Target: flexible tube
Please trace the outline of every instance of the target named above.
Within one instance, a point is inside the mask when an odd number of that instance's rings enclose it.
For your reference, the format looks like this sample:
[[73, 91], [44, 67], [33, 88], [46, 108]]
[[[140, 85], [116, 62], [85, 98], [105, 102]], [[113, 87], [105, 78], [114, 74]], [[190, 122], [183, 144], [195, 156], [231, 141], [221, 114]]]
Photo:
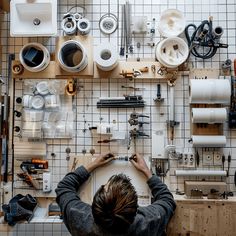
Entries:
[[227, 176], [227, 171], [219, 170], [175, 170], [175, 175], [178, 176]]

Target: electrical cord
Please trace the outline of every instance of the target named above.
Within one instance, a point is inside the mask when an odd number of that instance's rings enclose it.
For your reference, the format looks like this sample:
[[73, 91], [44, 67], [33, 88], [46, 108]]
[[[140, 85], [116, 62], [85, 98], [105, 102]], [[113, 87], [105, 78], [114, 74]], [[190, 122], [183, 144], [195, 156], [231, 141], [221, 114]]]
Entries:
[[[227, 44], [223, 44], [219, 43], [219, 37], [216, 37], [213, 32], [212, 21], [212, 17], [210, 17], [209, 20], [205, 20], [201, 22], [201, 23], [198, 27], [194, 24], [190, 24], [186, 26], [185, 30], [185, 34], [191, 54], [198, 58], [204, 59], [208, 59], [212, 57], [216, 54], [218, 48], [227, 48], [228, 46]], [[192, 28], [195, 30], [190, 37], [189, 29]], [[199, 49], [203, 50], [202, 51], [201, 53]]]

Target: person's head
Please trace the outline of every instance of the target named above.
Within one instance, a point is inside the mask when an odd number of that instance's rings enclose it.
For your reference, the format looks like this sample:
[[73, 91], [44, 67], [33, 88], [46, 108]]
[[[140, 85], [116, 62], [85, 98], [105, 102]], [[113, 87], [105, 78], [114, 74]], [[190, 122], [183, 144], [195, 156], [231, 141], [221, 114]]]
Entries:
[[106, 185], [102, 185], [98, 190], [95, 195], [93, 199], [92, 207], [92, 211], [95, 223], [102, 229], [104, 229], [112, 233], [121, 233], [126, 232], [129, 227], [133, 222], [135, 218], [137, 211], [138, 206], [137, 201], [137, 194], [134, 187], [131, 183], [129, 178], [123, 174], [111, 176]]

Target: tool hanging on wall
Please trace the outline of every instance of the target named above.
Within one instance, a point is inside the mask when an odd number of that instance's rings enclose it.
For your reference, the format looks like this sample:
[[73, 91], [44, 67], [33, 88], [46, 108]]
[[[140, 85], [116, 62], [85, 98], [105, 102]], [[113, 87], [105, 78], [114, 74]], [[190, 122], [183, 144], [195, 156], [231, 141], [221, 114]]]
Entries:
[[127, 70], [123, 70], [120, 72], [120, 76], [121, 75], [125, 78], [127, 78], [132, 79], [142, 75], [142, 73], [148, 72], [149, 70], [149, 69], [147, 66], [142, 68], [137, 69]]
[[235, 84], [236, 76], [236, 59], [234, 59], [234, 75], [231, 76], [231, 91], [230, 104], [230, 108], [228, 122], [229, 128], [236, 128], [236, 103], [235, 90], [236, 82]]
[[174, 138], [174, 130], [175, 126], [179, 124], [180, 123], [175, 120], [175, 98], [174, 83], [168, 83], [169, 87], [169, 93], [170, 91], [169, 100], [169, 118], [167, 122], [167, 123], [169, 127], [169, 138], [172, 142]]
[[[186, 26], [185, 30], [185, 34], [190, 50], [191, 54], [198, 58], [204, 59], [208, 59], [213, 57], [216, 53], [219, 48], [228, 48], [228, 44], [224, 44], [220, 43], [220, 39], [223, 34], [223, 29], [220, 27], [213, 28], [213, 17], [211, 16], [210, 15], [209, 20], [205, 20], [201, 22], [201, 23], [198, 27], [194, 24], [190, 24]], [[192, 28], [195, 30], [190, 37], [189, 29]]]
[[122, 18], [121, 37], [121, 41], [120, 56], [124, 56], [126, 53], [126, 58], [128, 58], [128, 52], [133, 53], [132, 39], [131, 32], [131, 27], [130, 29], [131, 21], [131, 7], [132, 7], [128, 0], [126, 3], [122, 5], [121, 4], [122, 14]]
[[1, 151], [3, 172], [3, 180], [4, 182], [8, 182], [8, 154], [9, 134], [9, 88], [9, 83], [11, 79], [11, 74], [12, 62], [15, 58], [14, 54], [9, 54], [8, 57], [8, 74], [6, 78], [5, 85], [6, 88], [4, 96], [4, 104], [1, 108], [1, 133], [2, 138], [1, 139], [2, 144], [1, 146], [2, 150]]
[[157, 96], [154, 100], [154, 102], [159, 103], [164, 101], [164, 98], [162, 98], [161, 93], [161, 84], [157, 84]]

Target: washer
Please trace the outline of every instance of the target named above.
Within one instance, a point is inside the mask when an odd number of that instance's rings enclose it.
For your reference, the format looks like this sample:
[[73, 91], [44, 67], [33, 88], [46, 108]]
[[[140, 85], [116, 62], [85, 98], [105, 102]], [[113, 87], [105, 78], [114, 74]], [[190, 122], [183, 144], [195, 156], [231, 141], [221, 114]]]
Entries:
[[99, 23], [99, 27], [101, 32], [107, 35], [109, 35], [115, 32], [118, 27], [118, 20], [116, 16], [117, 15], [115, 15], [111, 13], [108, 13], [104, 15], [100, 18]]
[[90, 21], [86, 18], [81, 18], [83, 19], [79, 19], [77, 22], [77, 26], [78, 30], [82, 35], [86, 35], [90, 32], [91, 26], [91, 25]]
[[62, 20], [61, 25], [62, 29], [65, 33], [67, 35], [72, 35], [76, 33], [77, 27], [76, 21], [74, 17], [75, 16], [69, 15], [68, 15]]

